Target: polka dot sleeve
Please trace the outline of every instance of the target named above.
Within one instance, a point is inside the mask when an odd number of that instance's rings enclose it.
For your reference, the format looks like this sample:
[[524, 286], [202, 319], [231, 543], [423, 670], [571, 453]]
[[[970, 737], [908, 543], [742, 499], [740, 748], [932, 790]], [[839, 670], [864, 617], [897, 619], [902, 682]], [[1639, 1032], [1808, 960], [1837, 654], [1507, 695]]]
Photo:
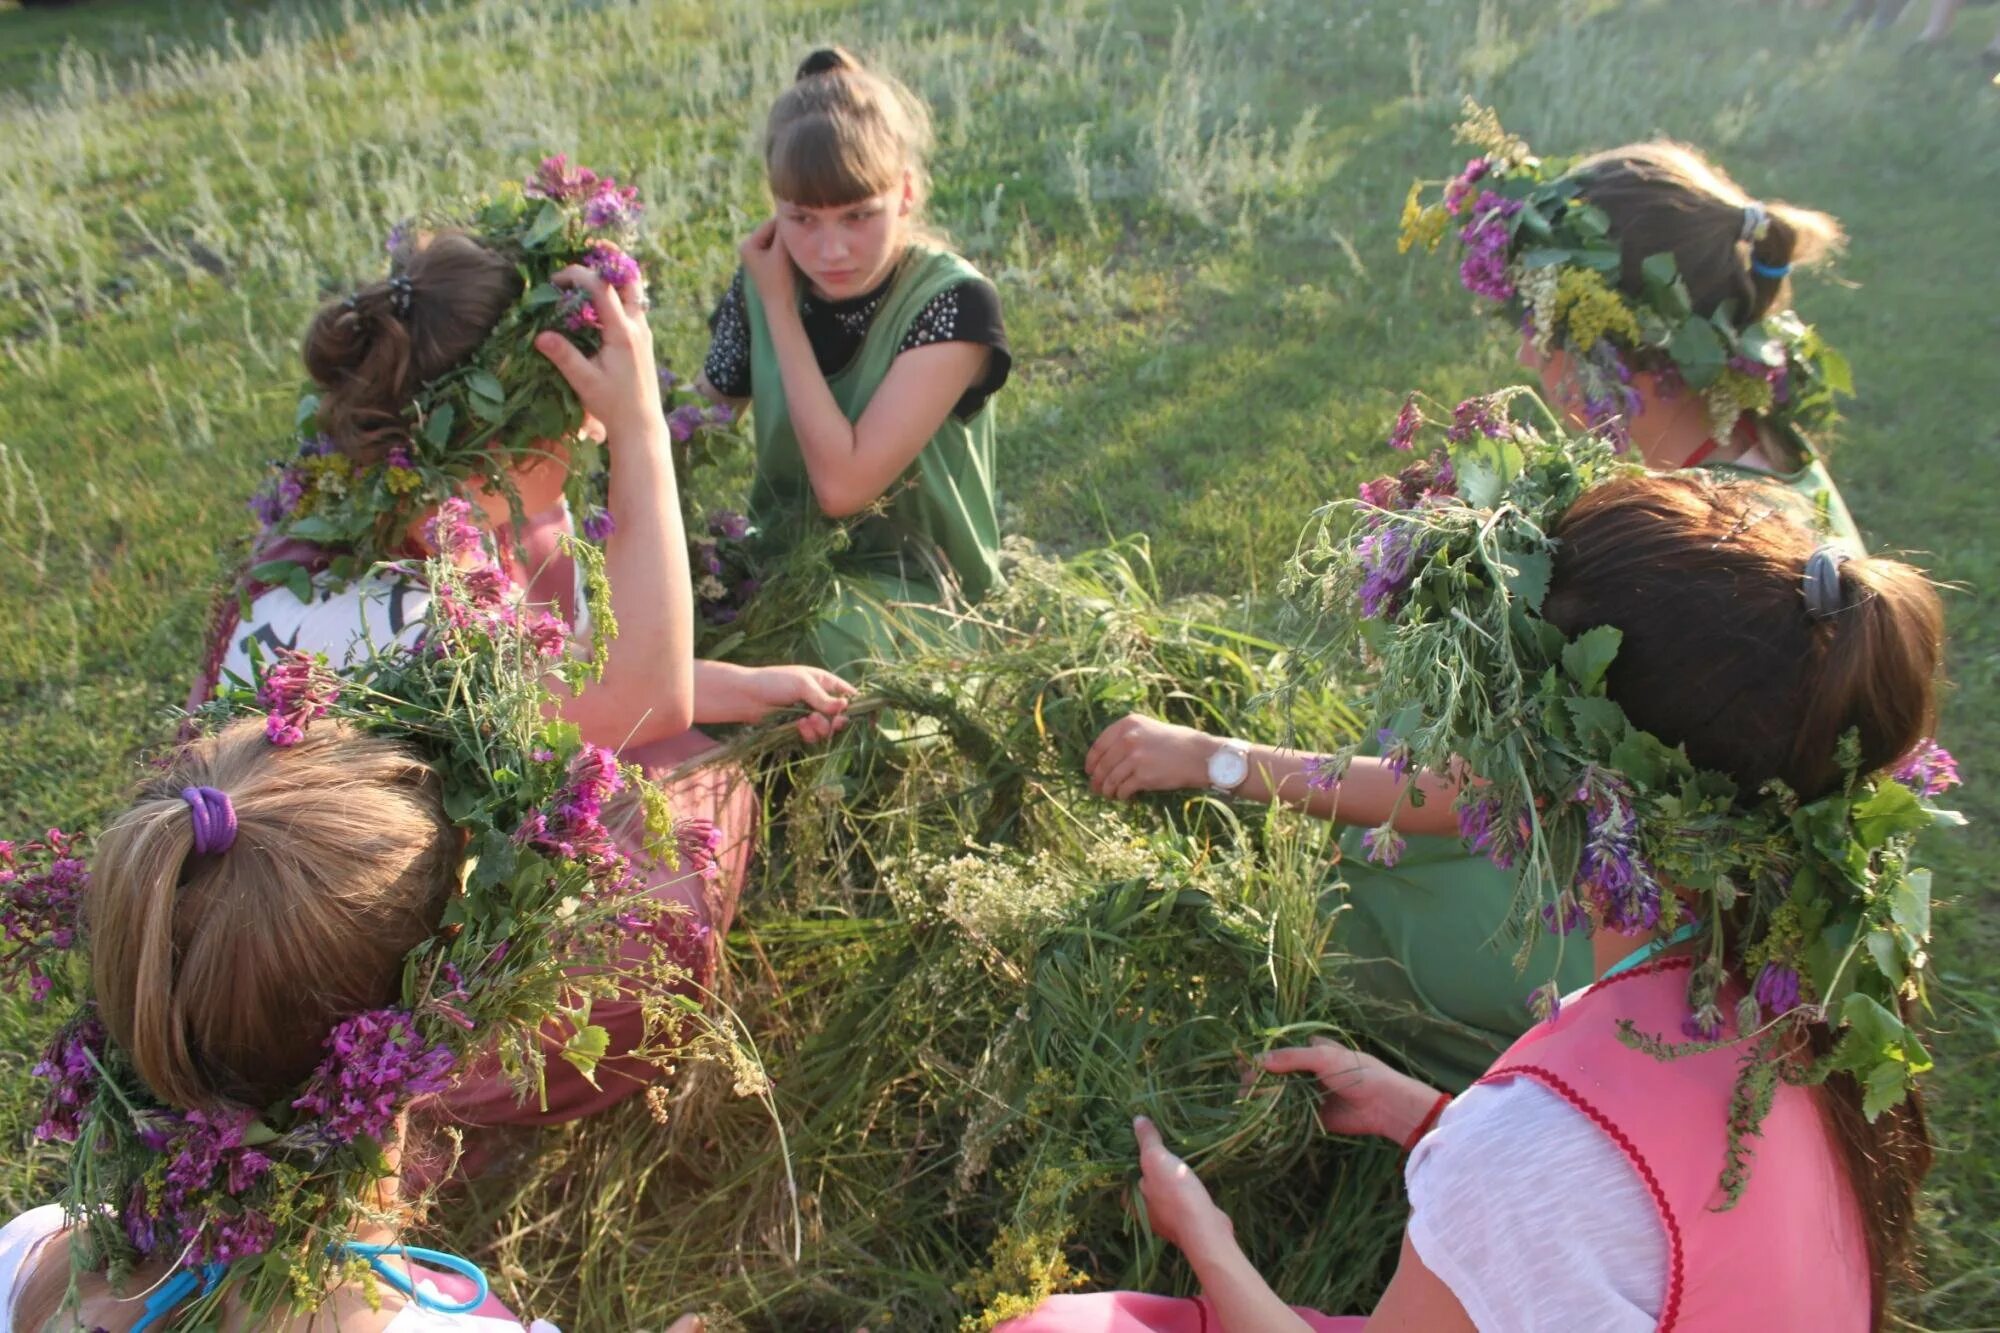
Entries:
[[936, 343], [967, 342], [988, 346], [992, 351], [984, 377], [966, 391], [954, 408], [954, 415], [966, 420], [977, 413], [994, 393], [1004, 386], [1011, 372], [1011, 358], [997, 291], [990, 282], [971, 278], [938, 294], [921, 310], [911, 324], [898, 349], [898, 354]]
[[751, 393], [751, 358], [743, 273], [740, 267], [726, 292], [718, 303], [709, 320], [712, 342], [703, 367], [707, 382], [721, 394], [734, 398], [748, 398]]

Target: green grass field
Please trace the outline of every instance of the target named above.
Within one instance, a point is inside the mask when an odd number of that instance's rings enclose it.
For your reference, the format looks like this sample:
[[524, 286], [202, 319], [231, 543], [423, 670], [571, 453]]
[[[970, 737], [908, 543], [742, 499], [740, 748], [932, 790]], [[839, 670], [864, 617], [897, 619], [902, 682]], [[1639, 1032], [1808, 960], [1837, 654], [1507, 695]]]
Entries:
[[[1962, 760], [1971, 830], [1934, 851], [1949, 906], [1938, 915], [1934, 1123], [1943, 1150], [1931, 1189], [1930, 1289], [1902, 1304], [1911, 1328], [2000, 1328], [2000, 896], [1979, 869], [2000, 854], [1992, 771], [2000, 760], [2000, 522], [2000, 414], [1992, 370], [2000, 344], [2000, 95], [1974, 63], [1995, 11], [1970, 9], [1950, 51], [1903, 55], [1913, 24], [1872, 43], [1835, 34], [1830, 12], [1741, 0], [1182, 0], [881, 0], [871, 3], [483, 0], [415, 5], [107, 0], [33, 12], [0, 5], [0, 830], [84, 822], [112, 807], [135, 749], [184, 695], [223, 545], [246, 528], [242, 499], [289, 426], [299, 330], [318, 298], [378, 269], [383, 232], [421, 203], [483, 188], [557, 150], [642, 185], [662, 347], [685, 370], [704, 352], [704, 317], [765, 205], [753, 123], [810, 44], [838, 39], [907, 79], [936, 111], [934, 217], [999, 284], [1017, 360], [1001, 423], [1007, 518], [1016, 530], [1062, 549], [1144, 531], [1170, 590], [1256, 591], [1271, 586], [1308, 510], [1376, 470], [1383, 426], [1408, 388], [1448, 400], [1516, 378], [1509, 342], [1475, 316], [1447, 264], [1395, 254], [1395, 216], [1408, 180], [1454, 166], [1451, 127], [1468, 92], [1546, 153], [1570, 153], [1661, 132], [1704, 146], [1754, 191], [1832, 211], [1853, 236], [1842, 263], [1800, 283], [1799, 306], [1855, 364], [1860, 391], [1832, 445], [1834, 470], [1874, 549], [1907, 551], [1954, 588], [1946, 741]], [[0, 1005], [0, 1212], [46, 1198], [45, 1161], [27, 1149], [35, 1018]]]

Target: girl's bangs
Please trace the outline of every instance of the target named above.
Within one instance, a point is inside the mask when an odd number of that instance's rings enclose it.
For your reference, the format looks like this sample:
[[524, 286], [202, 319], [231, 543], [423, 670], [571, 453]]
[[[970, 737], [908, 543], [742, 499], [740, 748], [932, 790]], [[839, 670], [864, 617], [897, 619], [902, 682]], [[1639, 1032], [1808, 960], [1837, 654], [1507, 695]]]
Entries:
[[848, 133], [831, 117], [823, 114], [804, 117], [784, 127], [772, 140], [767, 157], [768, 185], [775, 199], [809, 208], [839, 207], [869, 199], [886, 192], [898, 182], [904, 169], [900, 154], [885, 136]]

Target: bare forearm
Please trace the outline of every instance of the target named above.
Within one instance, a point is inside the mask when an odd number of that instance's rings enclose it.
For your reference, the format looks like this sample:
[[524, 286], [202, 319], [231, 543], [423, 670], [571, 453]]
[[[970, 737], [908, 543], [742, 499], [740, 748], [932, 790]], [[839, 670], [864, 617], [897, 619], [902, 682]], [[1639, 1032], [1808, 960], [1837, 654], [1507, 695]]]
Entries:
[[750, 683], [754, 675], [754, 669], [726, 662], [697, 659], [693, 665], [694, 696], [693, 701], [693, 720], [696, 725], [740, 723], [757, 720], [764, 712], [750, 693]]
[[1232, 1239], [1217, 1241], [1200, 1256], [1188, 1255], [1223, 1333], [1310, 1333], [1310, 1325], [1277, 1296]]
[[635, 743], [677, 734], [691, 724], [693, 709], [693, 610], [686, 544], [676, 484], [663, 425], [652, 440], [621, 442], [611, 470], [609, 508], [617, 525], [606, 543], [605, 568], [618, 630], [602, 678], [589, 686], [563, 710], [592, 739], [607, 744]]
[[769, 307], [770, 336], [777, 353], [786, 402], [808, 475], [823, 502], [831, 486], [853, 462], [856, 449], [855, 428], [842, 411], [820, 371], [808, 337], [794, 307], [788, 306]]
[[1418, 776], [1418, 787], [1424, 798], [1422, 806], [1406, 801], [1397, 809], [1406, 785], [1380, 758], [1357, 757], [1342, 771], [1322, 767], [1324, 757], [1257, 744], [1248, 749], [1249, 775], [1235, 795], [1248, 802], [1269, 804], [1273, 799], [1318, 818], [1364, 827], [1378, 826], [1395, 814], [1395, 827], [1404, 834], [1449, 835], [1457, 830], [1451, 807], [1457, 790], [1449, 780], [1427, 773]]

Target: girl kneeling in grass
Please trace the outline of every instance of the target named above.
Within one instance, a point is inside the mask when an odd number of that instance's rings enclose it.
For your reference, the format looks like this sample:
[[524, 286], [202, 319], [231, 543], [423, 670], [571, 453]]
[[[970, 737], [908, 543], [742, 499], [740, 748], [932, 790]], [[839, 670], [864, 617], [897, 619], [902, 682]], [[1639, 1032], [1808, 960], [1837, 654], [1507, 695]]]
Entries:
[[[1883, 1328], [1888, 1289], [1908, 1273], [1917, 1194], [1932, 1153], [1912, 1074], [1930, 1063], [1903, 1019], [1926, 962], [1929, 876], [1908, 862], [1916, 833], [1940, 818], [1923, 801], [1957, 779], [1947, 755], [1926, 741], [1942, 650], [1942, 608], [1919, 570], [1829, 546], [1782, 490], [1695, 473], [1623, 477], [1582, 493], [1579, 480], [1608, 462], [1530, 464], [1531, 482], [1504, 496], [1517, 512], [1426, 497], [1406, 510], [1365, 509], [1358, 533], [1322, 567], [1328, 585], [1385, 595], [1384, 683], [1433, 709], [1391, 735], [1420, 765], [1450, 753], [1501, 779], [1456, 793], [1459, 820], [1486, 854], [1515, 869], [1556, 930], [1589, 926], [1593, 984], [1564, 998], [1458, 1098], [1333, 1043], [1267, 1052], [1263, 1071], [1316, 1075], [1327, 1128], [1404, 1143], [1412, 1211], [1394, 1281], [1366, 1321], [1289, 1311], [1245, 1258], [1198, 1178], [1140, 1121], [1142, 1186], [1153, 1228], [1184, 1250], [1206, 1293], [1201, 1302], [1113, 1294], [1054, 1298], [1006, 1332], [1344, 1328], [1450, 1329]], [[1545, 592], [1509, 595], [1455, 572], [1490, 555], [1517, 569], [1532, 551], [1554, 558]], [[1416, 540], [1427, 554], [1416, 568], [1382, 560], [1396, 533]], [[1454, 696], [1441, 687], [1472, 673], [1493, 686], [1492, 697]]]
[[796, 545], [815, 515], [852, 521], [848, 548], [836, 557], [837, 589], [811, 634], [816, 660], [835, 670], [898, 655], [888, 605], [977, 602], [1000, 582], [992, 397], [1006, 383], [1011, 363], [996, 290], [974, 267], [921, 230], [929, 117], [911, 93], [837, 47], [813, 52], [769, 114], [764, 155], [776, 214], [742, 243], [742, 266], [711, 320], [714, 337], [700, 384], [715, 400], [750, 409], [757, 454], [749, 517], [773, 557]]
[[[715, 746], [693, 723], [755, 722], [780, 709], [803, 707], [802, 734], [818, 740], [840, 725], [850, 687], [826, 670], [801, 666], [750, 668], [695, 660], [687, 546], [638, 266], [614, 246], [617, 219], [636, 205], [628, 192], [554, 158], [526, 183], [526, 199], [488, 205], [465, 231], [448, 228], [399, 235], [390, 276], [320, 308], [304, 338], [304, 361], [318, 391], [305, 414], [307, 441], [255, 504], [266, 523], [245, 588], [224, 603], [196, 705], [226, 676], [246, 681], [279, 648], [324, 655], [336, 669], [423, 642], [441, 609], [413, 563], [449, 544], [459, 559], [477, 563], [524, 615], [541, 615], [524, 588], [549, 584], [571, 624], [581, 620], [577, 572], [550, 529], [569, 525], [563, 497], [580, 481], [573, 458], [602, 446], [609, 475], [605, 506], [584, 523], [600, 540], [617, 629], [596, 681], [560, 702], [560, 713], [587, 740], [656, 775], [687, 765]], [[668, 957], [691, 978], [676, 989], [697, 993], [709, 984], [746, 875], [755, 832], [755, 797], [740, 770], [711, 766], [675, 783], [669, 794], [683, 823], [704, 830], [675, 869], [649, 862], [645, 896], [686, 909], [656, 933], [627, 942], [635, 970]], [[562, 1122], [594, 1113], [646, 1089], [657, 1072], [647, 1062], [615, 1058], [636, 1042], [652, 992], [638, 983], [630, 994], [596, 1004], [592, 1021], [613, 1035], [612, 1055], [591, 1078], [562, 1060], [549, 1061], [544, 1099], [524, 1105], [496, 1069], [469, 1072], [432, 1109], [466, 1125]], [[513, 515], [547, 516], [517, 541]], [[484, 373], [490, 392], [477, 402], [461, 395]], [[489, 416], [521, 424], [495, 436]], [[534, 231], [551, 209], [563, 226]]]

